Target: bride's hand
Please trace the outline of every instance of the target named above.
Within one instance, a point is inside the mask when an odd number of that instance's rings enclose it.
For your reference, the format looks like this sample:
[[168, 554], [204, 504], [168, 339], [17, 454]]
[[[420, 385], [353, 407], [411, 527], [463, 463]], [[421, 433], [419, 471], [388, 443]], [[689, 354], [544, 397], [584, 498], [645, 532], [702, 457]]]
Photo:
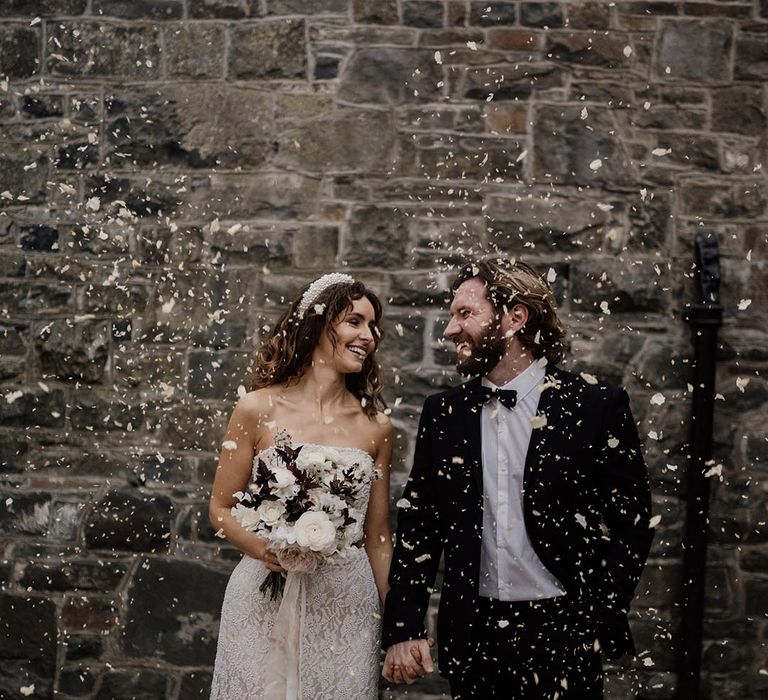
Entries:
[[255, 537], [255, 542], [252, 556], [257, 559], [263, 562], [267, 568], [271, 571], [279, 573], [285, 573], [285, 569], [281, 567], [275, 553], [268, 549], [268, 540], [260, 537]]

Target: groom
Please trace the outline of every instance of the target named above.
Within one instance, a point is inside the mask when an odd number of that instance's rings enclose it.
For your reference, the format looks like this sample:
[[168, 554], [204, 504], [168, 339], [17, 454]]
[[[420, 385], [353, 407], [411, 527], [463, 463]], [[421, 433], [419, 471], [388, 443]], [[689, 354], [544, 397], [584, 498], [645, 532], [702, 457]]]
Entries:
[[626, 616], [652, 540], [648, 478], [626, 391], [584, 375], [575, 375], [556, 367], [562, 358], [565, 331], [556, 314], [552, 292], [539, 275], [523, 263], [494, 259], [466, 265], [456, 279], [445, 336], [456, 344], [458, 373], [474, 377], [460, 386], [426, 398], [421, 416], [412, 471], [399, 505], [397, 537], [384, 616], [383, 646], [387, 651], [383, 674], [389, 681], [410, 683], [433, 670], [424, 620], [442, 554], [445, 564], [437, 629], [440, 667], [455, 699], [528, 698], [603, 698], [601, 653], [611, 660], [635, 651]]

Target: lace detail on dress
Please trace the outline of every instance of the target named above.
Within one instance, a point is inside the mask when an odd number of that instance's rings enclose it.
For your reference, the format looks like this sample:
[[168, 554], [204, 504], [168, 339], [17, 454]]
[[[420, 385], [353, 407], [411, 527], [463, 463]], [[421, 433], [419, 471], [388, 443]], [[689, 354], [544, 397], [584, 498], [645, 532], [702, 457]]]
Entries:
[[[363, 549], [353, 549], [347, 556], [327, 562], [305, 580], [303, 627], [300, 640], [300, 683], [302, 700], [375, 700], [378, 695], [380, 623], [380, 602], [368, 558]], [[280, 603], [263, 596], [258, 589], [268, 571], [262, 562], [244, 556], [231, 575], [224, 598], [211, 695], [211, 700], [256, 700], [264, 696], [264, 663], [269, 650], [269, 637]], [[362, 512], [367, 510], [371, 484], [375, 477], [374, 459], [361, 448], [332, 446], [312, 443], [300, 443], [295, 446], [334, 451], [340, 461], [367, 471], [370, 475], [356, 497]], [[260, 460], [277, 459], [274, 445], [262, 450], [254, 456], [254, 467]]]

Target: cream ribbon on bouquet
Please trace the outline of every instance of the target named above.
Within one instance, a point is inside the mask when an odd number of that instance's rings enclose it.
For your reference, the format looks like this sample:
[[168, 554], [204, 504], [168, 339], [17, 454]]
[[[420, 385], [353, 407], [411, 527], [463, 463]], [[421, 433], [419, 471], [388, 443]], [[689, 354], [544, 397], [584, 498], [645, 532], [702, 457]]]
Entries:
[[288, 572], [282, 598], [269, 639], [270, 648], [265, 661], [265, 675], [266, 683], [265, 700], [299, 700], [301, 693], [300, 665], [301, 637], [305, 613], [306, 599], [305, 573]]

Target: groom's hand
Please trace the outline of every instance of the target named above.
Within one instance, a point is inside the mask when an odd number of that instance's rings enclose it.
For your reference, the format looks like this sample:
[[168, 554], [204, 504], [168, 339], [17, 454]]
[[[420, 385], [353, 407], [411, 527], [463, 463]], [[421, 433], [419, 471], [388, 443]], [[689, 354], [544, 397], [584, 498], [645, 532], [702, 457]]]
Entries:
[[434, 640], [430, 639], [409, 640], [392, 645], [387, 651], [382, 674], [385, 679], [393, 683], [404, 683], [411, 684], [435, 670], [431, 658], [430, 649], [434, 644]]

